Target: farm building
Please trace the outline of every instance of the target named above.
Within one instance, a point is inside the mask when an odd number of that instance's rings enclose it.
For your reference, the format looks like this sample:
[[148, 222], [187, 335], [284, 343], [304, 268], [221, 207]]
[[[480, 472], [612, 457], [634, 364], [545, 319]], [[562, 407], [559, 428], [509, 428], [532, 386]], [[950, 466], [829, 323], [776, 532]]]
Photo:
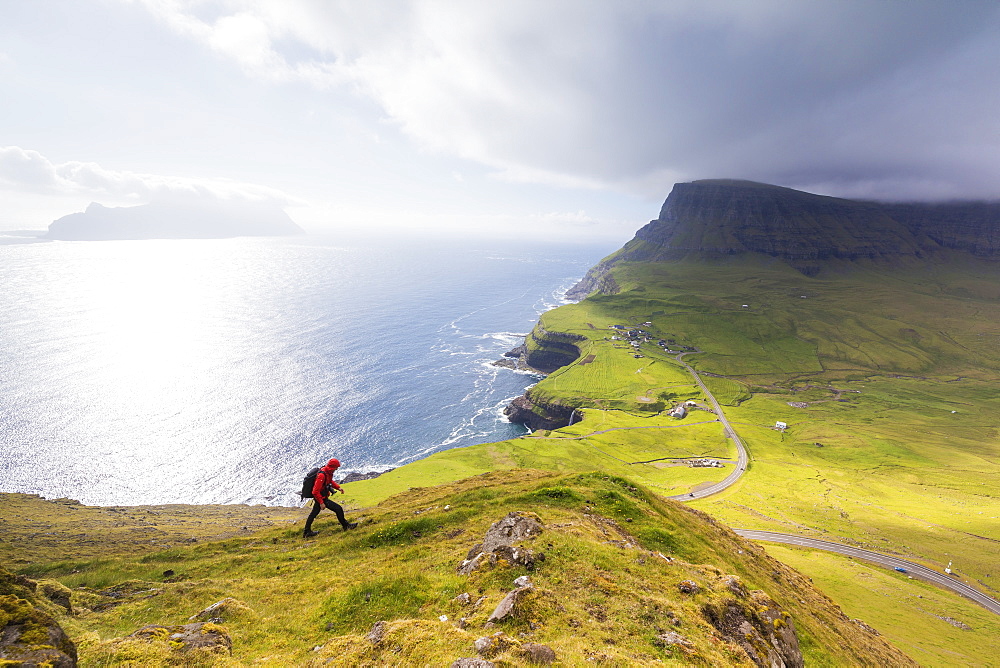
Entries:
[[676, 418], [680, 419], [686, 417], [687, 413], [687, 409], [684, 404], [680, 404], [672, 409], [669, 413], [670, 416]]
[[710, 467], [723, 468], [724, 466], [720, 461], [713, 459], [695, 459], [687, 461], [690, 467]]

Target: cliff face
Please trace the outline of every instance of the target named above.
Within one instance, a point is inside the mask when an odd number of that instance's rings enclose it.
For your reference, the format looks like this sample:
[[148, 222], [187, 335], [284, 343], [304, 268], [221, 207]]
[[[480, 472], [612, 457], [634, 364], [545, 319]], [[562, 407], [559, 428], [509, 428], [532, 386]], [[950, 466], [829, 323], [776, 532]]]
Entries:
[[639, 230], [635, 238], [674, 250], [729, 254], [750, 251], [796, 260], [812, 260], [832, 257], [850, 259], [886, 257], [919, 254], [920, 247], [912, 233], [877, 204], [820, 196], [780, 187], [739, 181], [700, 181], [676, 185], [661, 209], [659, 218]]
[[1000, 203], [966, 202], [939, 204], [888, 204], [821, 196], [772, 185], [732, 180], [708, 180], [676, 184], [662, 207], [659, 217], [640, 229], [633, 240], [589, 272], [587, 277], [567, 294], [580, 299], [596, 289], [607, 294], [616, 291], [607, 272], [618, 261], [659, 261], [676, 259], [695, 253], [709, 257], [751, 253], [759, 253], [782, 259], [806, 274], [816, 273], [823, 262], [830, 259], [853, 260], [866, 259], [886, 261], [902, 258], [917, 258], [941, 249], [952, 249], [990, 258], [1000, 254]]

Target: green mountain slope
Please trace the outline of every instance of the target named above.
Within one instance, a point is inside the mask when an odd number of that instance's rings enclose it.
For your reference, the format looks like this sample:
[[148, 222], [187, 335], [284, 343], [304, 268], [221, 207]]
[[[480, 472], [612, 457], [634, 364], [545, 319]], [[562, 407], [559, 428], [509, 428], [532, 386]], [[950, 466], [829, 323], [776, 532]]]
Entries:
[[[269, 529], [247, 537], [138, 556], [30, 567], [33, 578], [55, 578], [72, 589], [70, 614], [62, 614], [63, 625], [76, 640], [83, 665], [252, 665], [447, 665], [459, 658], [477, 656], [475, 641], [490, 636], [494, 644], [482, 654], [499, 665], [526, 665], [533, 644], [548, 647], [563, 665], [769, 665], [774, 656], [794, 665], [908, 665], [908, 659], [865, 625], [849, 619], [807, 580], [700, 512], [661, 499], [625, 479], [600, 473], [562, 475], [544, 471], [520, 470], [487, 474], [448, 485], [410, 490], [365, 511], [360, 529], [343, 534], [327, 521], [319, 538], [304, 543], [296, 529]], [[499, 550], [500, 557], [465, 575], [457, 570], [494, 523], [511, 513], [539, 521], [539, 532], [514, 542], [521, 556]], [[187, 649], [168, 635], [209, 605], [226, 601], [200, 619], [216, 619], [202, 632], [228, 636], [232, 648]], [[509, 619], [487, 621], [521, 575], [530, 578]], [[162, 625], [164, 632], [131, 635], [146, 625]], [[368, 638], [378, 621], [388, 622]]]

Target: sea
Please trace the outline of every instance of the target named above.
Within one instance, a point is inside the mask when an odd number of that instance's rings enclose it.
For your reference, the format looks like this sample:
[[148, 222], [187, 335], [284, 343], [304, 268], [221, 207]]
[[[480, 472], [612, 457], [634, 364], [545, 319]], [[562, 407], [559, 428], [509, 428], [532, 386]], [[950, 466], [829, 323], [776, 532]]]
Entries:
[[340, 474], [382, 472], [445, 449], [517, 437], [526, 430], [504, 419], [502, 408], [540, 378], [491, 364], [520, 343], [542, 312], [564, 303], [563, 293], [612, 248], [601, 245], [481, 241], [383, 240], [351, 242], [311, 234], [296, 238], [61, 242], [0, 245], [0, 491], [73, 499], [92, 505], [247, 503], [296, 506], [303, 473], [334, 456], [342, 461]]

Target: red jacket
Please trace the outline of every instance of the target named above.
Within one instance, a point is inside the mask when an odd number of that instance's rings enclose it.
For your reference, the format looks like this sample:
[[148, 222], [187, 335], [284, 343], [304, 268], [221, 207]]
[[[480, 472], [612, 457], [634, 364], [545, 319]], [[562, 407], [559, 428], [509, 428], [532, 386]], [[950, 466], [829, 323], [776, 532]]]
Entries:
[[333, 478], [333, 474], [336, 469], [330, 469], [324, 466], [320, 470], [315, 480], [312, 491], [312, 495], [318, 505], [324, 505], [324, 501], [330, 494], [329, 486], [338, 491], [342, 489]]

